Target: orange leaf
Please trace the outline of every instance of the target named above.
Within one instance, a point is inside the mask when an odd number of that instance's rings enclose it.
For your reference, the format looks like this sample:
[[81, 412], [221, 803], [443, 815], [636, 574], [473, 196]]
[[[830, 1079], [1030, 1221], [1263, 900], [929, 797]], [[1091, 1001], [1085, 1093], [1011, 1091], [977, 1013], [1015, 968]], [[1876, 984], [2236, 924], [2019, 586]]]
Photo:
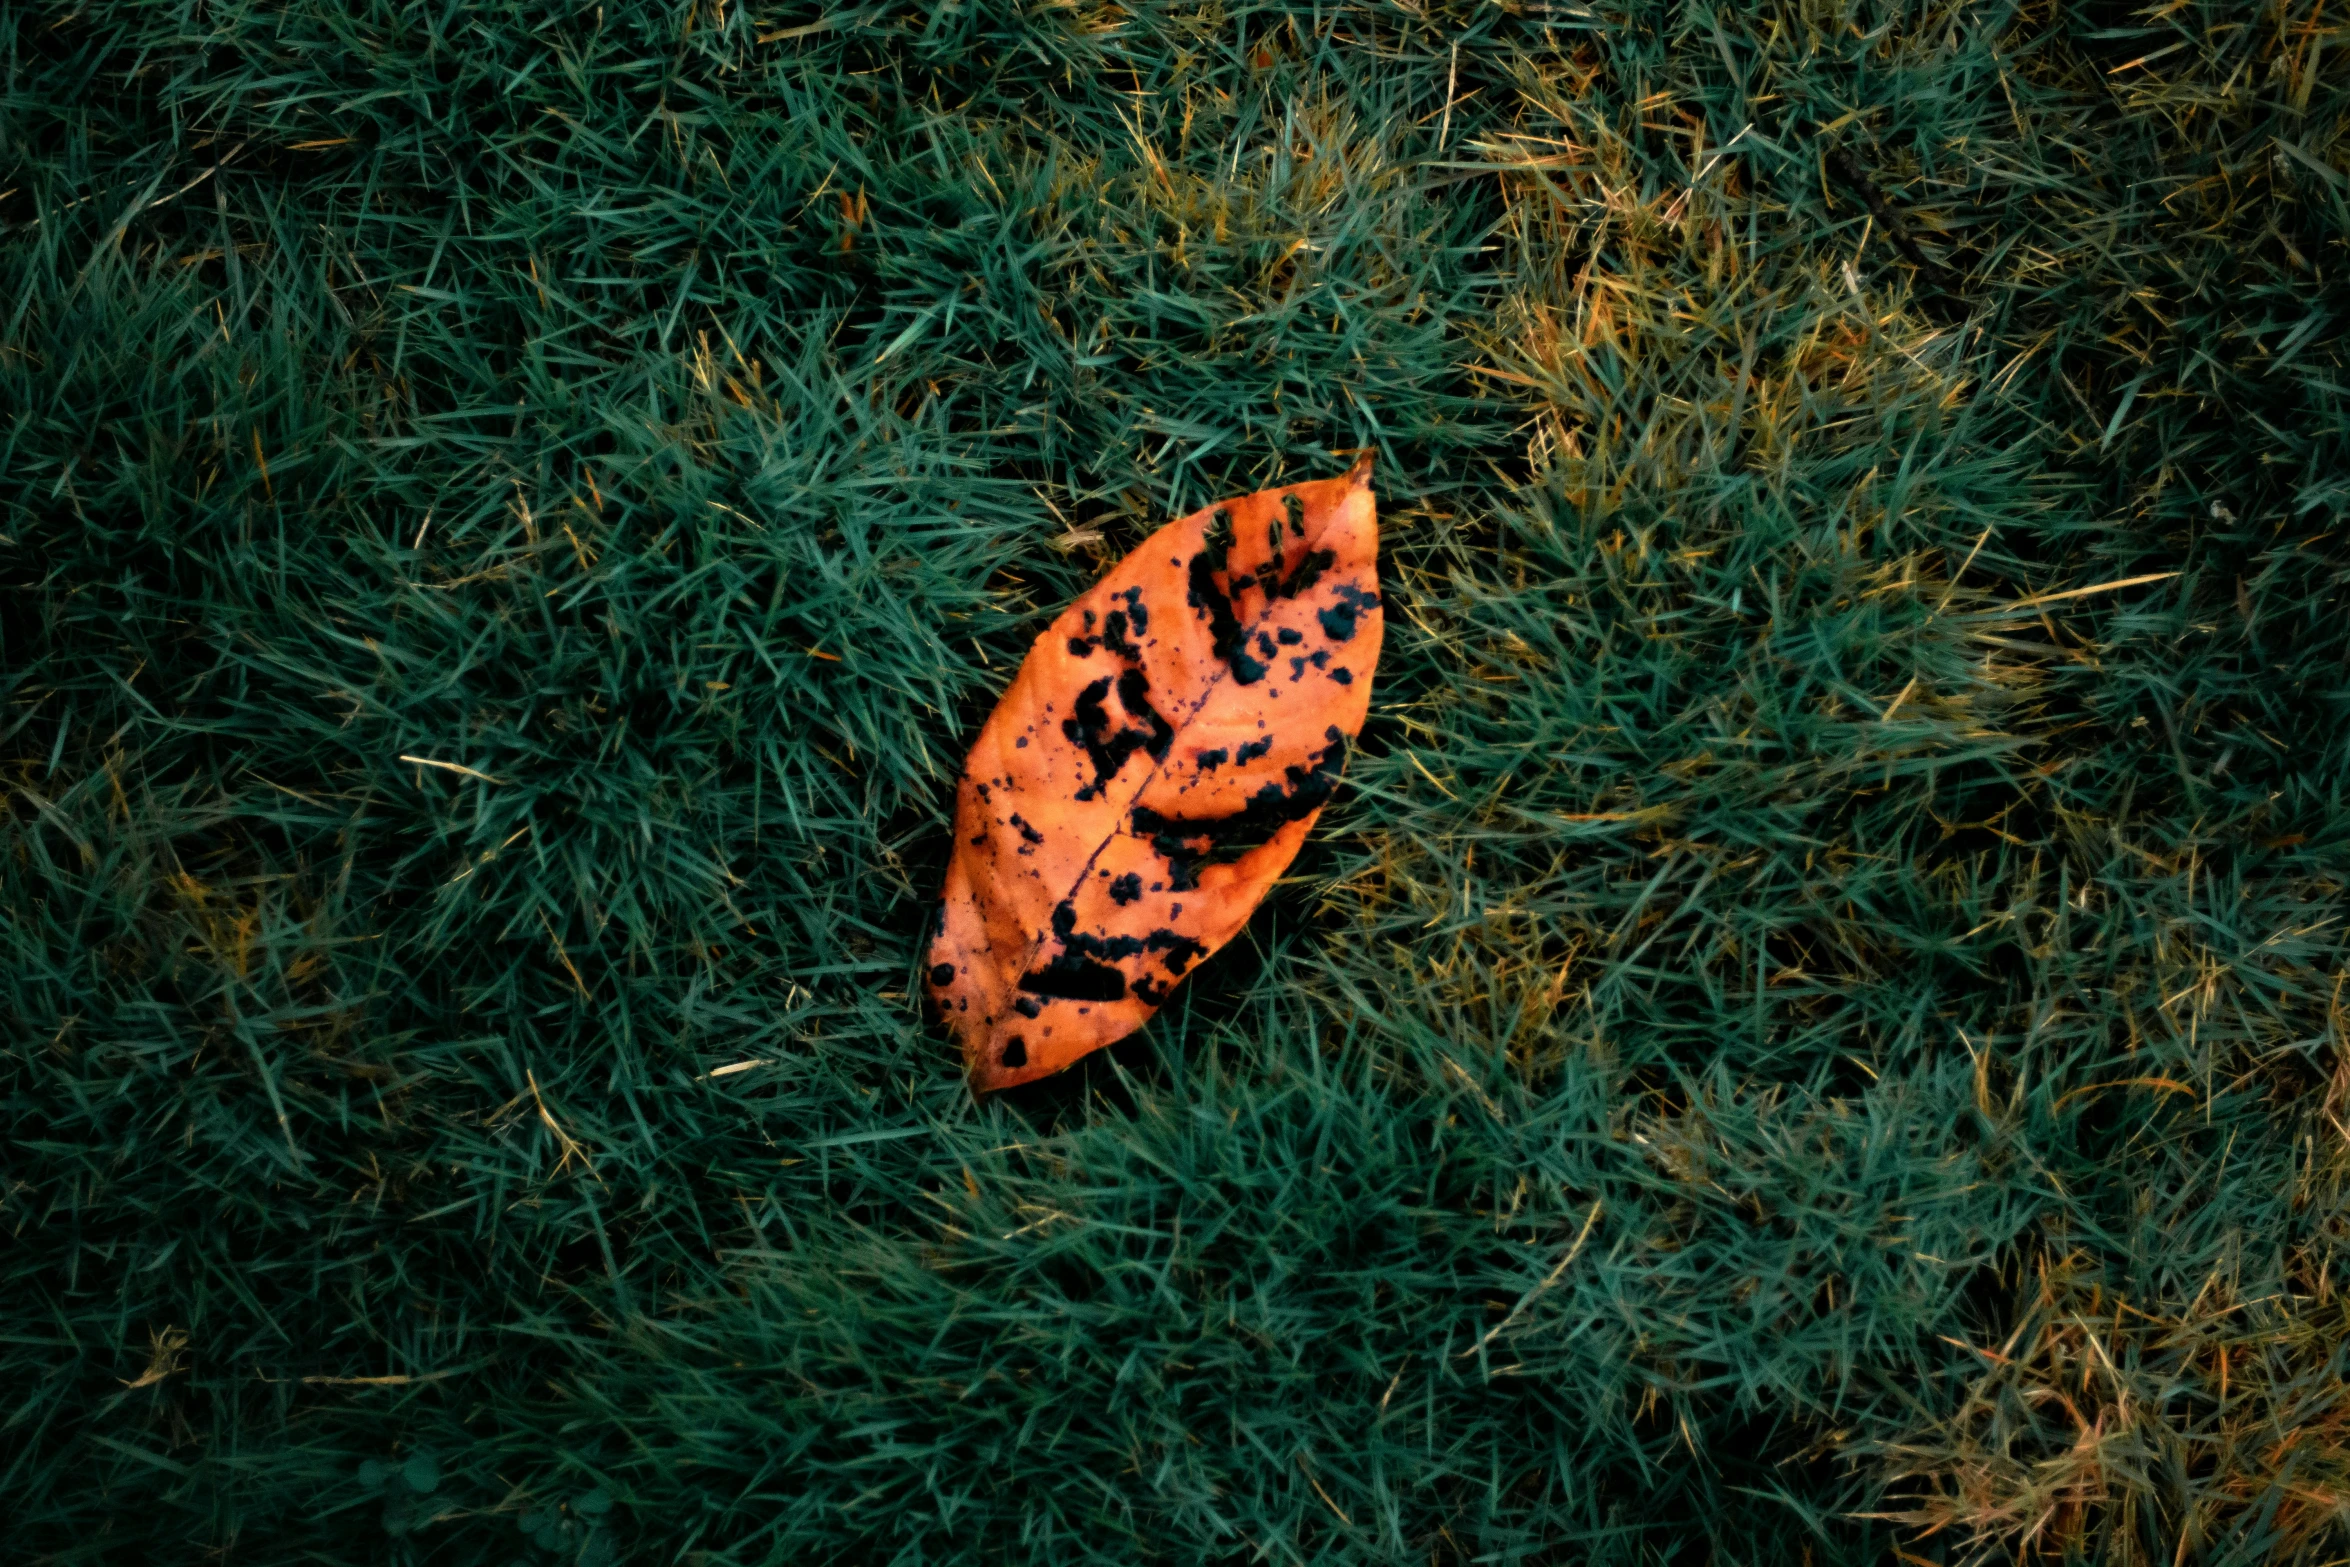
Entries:
[[976, 740], [958, 788], [954, 849], [929, 958], [929, 995], [961, 1042], [974, 1088], [985, 1093], [1051, 1074], [1144, 1024], [1190, 968], [1231, 940], [1297, 852], [1333, 787], [1364, 717], [1384, 624], [1376, 585], [1376, 509], [1367, 456], [1346, 475], [1227, 500], [1161, 528], [1064, 612], [1039, 639]]

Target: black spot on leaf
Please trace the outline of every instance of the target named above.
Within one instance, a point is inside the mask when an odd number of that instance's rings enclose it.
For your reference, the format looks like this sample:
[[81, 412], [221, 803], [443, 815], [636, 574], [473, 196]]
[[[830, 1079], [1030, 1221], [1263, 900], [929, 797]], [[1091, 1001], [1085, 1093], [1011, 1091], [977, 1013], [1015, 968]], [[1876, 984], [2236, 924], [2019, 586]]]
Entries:
[[1121, 704], [1130, 716], [1144, 720], [1149, 726], [1149, 733], [1140, 741], [1153, 761], [1164, 761], [1173, 737], [1172, 727], [1151, 703], [1148, 678], [1140, 668], [1131, 668], [1120, 676], [1117, 689]]
[[[1311, 767], [1290, 766], [1283, 770], [1287, 784], [1268, 781], [1251, 796], [1243, 810], [1218, 817], [1171, 817], [1138, 805], [1132, 814], [1135, 831], [1150, 837], [1153, 849], [1167, 860], [1170, 874], [1168, 886], [1179, 892], [1198, 888], [1197, 871], [1206, 864], [1233, 857], [1262, 842], [1288, 822], [1299, 820], [1325, 804], [1334, 790], [1347, 748], [1346, 735], [1334, 725], [1325, 729], [1327, 746], [1313, 757]], [[1257, 744], [1270, 749], [1269, 737]]]
[[1075, 913], [1071, 903], [1065, 899], [1053, 910], [1052, 923], [1055, 935], [1069, 951], [1083, 955], [1115, 960], [1133, 956], [1145, 950], [1140, 938], [1125, 936], [1102, 938], [1077, 930]]
[[1118, 970], [1075, 951], [1063, 950], [1046, 968], [1024, 974], [1019, 983], [1023, 991], [1062, 999], [1104, 1001], [1121, 1000], [1126, 994], [1126, 977]]
[[1164, 950], [1163, 964], [1172, 975], [1181, 976], [1189, 966], [1206, 952], [1204, 944], [1170, 930], [1154, 931], [1146, 940], [1146, 946], [1154, 950]]
[[1101, 641], [1109, 650], [1130, 661], [1140, 659], [1141, 651], [1127, 636], [1129, 628], [1138, 636], [1147, 628], [1148, 616], [1141, 603], [1141, 589], [1131, 587], [1121, 595], [1128, 607], [1125, 611], [1112, 611], [1105, 619]]
[[1350, 641], [1355, 633], [1358, 616], [1363, 610], [1379, 608], [1380, 601], [1376, 595], [1365, 593], [1351, 584], [1342, 584], [1335, 591], [1339, 604], [1318, 612], [1317, 617], [1326, 635], [1336, 642]]
[[[1232, 601], [1214, 579], [1225, 563], [1230, 531], [1229, 515], [1219, 510], [1208, 537], [1208, 546], [1192, 558], [1188, 570], [1187, 603], [1209, 621], [1213, 652], [1229, 665], [1237, 682], [1247, 686], [1264, 677], [1266, 667], [1246, 652], [1246, 632], [1233, 610]], [[1218, 542], [1219, 529], [1224, 537]]]
[[1311, 589], [1335, 562], [1335, 552], [1327, 550], [1308, 551], [1287, 579], [1282, 581], [1272, 596], [1294, 598]]
[[1095, 799], [1137, 749], [1146, 750], [1154, 761], [1163, 760], [1174, 736], [1172, 728], [1150, 703], [1148, 678], [1140, 668], [1128, 668], [1116, 679], [1119, 700], [1128, 715], [1145, 720], [1148, 729], [1115, 726], [1104, 702], [1112, 683], [1107, 677], [1090, 683], [1079, 692], [1073, 717], [1063, 722], [1063, 734], [1086, 749], [1095, 770], [1095, 780], [1076, 791], [1078, 801]]

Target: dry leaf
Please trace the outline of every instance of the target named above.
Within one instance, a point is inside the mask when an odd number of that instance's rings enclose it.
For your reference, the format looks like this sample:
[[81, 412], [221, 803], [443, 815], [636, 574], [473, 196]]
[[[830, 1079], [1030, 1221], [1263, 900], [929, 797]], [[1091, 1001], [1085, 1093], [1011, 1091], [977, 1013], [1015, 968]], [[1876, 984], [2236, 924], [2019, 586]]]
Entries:
[[929, 994], [961, 1042], [974, 1086], [984, 1093], [1051, 1074], [1144, 1024], [1188, 970], [1230, 940], [1295, 855], [1333, 787], [1364, 716], [1384, 625], [1376, 585], [1377, 524], [1367, 456], [1347, 475], [1227, 500], [1160, 529], [1067, 609], [1038, 640], [975, 743], [958, 789], [954, 850], [929, 959]]

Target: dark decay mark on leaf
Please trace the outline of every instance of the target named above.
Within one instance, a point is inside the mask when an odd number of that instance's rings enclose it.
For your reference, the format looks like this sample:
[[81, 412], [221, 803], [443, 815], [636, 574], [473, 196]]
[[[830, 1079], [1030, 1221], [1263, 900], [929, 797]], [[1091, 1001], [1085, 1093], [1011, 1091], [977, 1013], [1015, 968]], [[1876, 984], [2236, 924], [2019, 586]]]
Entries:
[[1148, 632], [1149, 614], [1142, 602], [1141, 588], [1128, 589], [1117, 597], [1126, 602], [1126, 610], [1110, 612], [1104, 620], [1101, 632], [1093, 635], [1094, 614], [1091, 610], [1083, 612], [1087, 634], [1068, 638], [1067, 647], [1072, 657], [1089, 657], [1096, 648], [1104, 647], [1128, 662], [1138, 661], [1142, 655], [1142, 649], [1129, 638], [1129, 632], [1138, 637]]
[[1023, 974], [1019, 988], [1033, 994], [1068, 1000], [1111, 1001], [1122, 999], [1126, 993], [1126, 978], [1120, 970], [1073, 951], [1063, 950], [1044, 968]]
[[1092, 783], [1079, 788], [1075, 797], [1081, 802], [1096, 798], [1136, 750], [1144, 750], [1155, 761], [1163, 761], [1173, 740], [1173, 728], [1151, 703], [1148, 678], [1140, 668], [1130, 666], [1116, 680], [1117, 696], [1126, 713], [1147, 723], [1147, 731], [1122, 726], [1112, 733], [1112, 721], [1104, 703], [1112, 683], [1106, 676], [1085, 686], [1076, 700], [1074, 717], [1063, 722], [1063, 734], [1085, 748], [1097, 774]]
[[1252, 580], [1266, 596], [1269, 601], [1297, 597], [1314, 586], [1323, 574], [1335, 561], [1334, 552], [1327, 550], [1308, 551], [1286, 579], [1280, 578], [1278, 559], [1268, 561], [1260, 567]]
[[1114, 879], [1109, 888], [1109, 894], [1113, 902], [1121, 906], [1133, 903], [1143, 895], [1139, 874], [1129, 872]]
[[1214, 565], [1209, 550], [1194, 556], [1188, 571], [1188, 603], [1207, 617], [1211, 630], [1213, 652], [1228, 664], [1236, 681], [1242, 685], [1252, 684], [1264, 676], [1266, 667], [1248, 654], [1245, 647], [1246, 633], [1234, 612], [1231, 601], [1215, 581], [1214, 572], [1221, 563], [1221, 552], [1214, 552]]
[[[1168, 885], [1175, 892], [1196, 889], [1199, 867], [1253, 848], [1287, 823], [1301, 819], [1328, 801], [1335, 787], [1348, 746], [1344, 732], [1333, 726], [1325, 729], [1327, 744], [1308, 767], [1291, 766], [1284, 770], [1289, 787], [1270, 781], [1254, 793], [1241, 811], [1220, 817], [1198, 818], [1169, 817], [1139, 805], [1133, 812], [1134, 830], [1151, 838], [1153, 848], [1167, 860], [1170, 874]], [[1268, 737], [1256, 745], [1269, 749], [1272, 740]]]
[[[1271, 525], [1272, 555], [1255, 573], [1231, 583], [1229, 594], [1214, 581], [1217, 574], [1227, 571], [1232, 526], [1229, 512], [1220, 509], [1213, 514], [1201, 551], [1192, 558], [1188, 571], [1188, 604], [1209, 619], [1214, 653], [1229, 665], [1237, 682], [1245, 686], [1263, 678], [1267, 667], [1247, 651], [1248, 633], [1240, 622], [1232, 602], [1251, 586], [1271, 600], [1294, 597], [1313, 587], [1336, 560], [1331, 550], [1308, 550], [1285, 579], [1281, 574], [1279, 522]], [[1285, 497], [1292, 533], [1302, 538], [1303, 501], [1293, 494]], [[1261, 650], [1269, 658], [1273, 649], [1268, 642]]]
[[942, 986], [952, 982], [956, 973], [955, 965], [948, 963], [939, 963], [932, 968], [929, 975], [930, 981], [934, 986]]
[[1138, 586], [1118, 595], [1128, 606], [1125, 611], [1113, 611], [1106, 616], [1101, 641], [1106, 648], [1131, 662], [1141, 659], [1141, 649], [1127, 638], [1129, 627], [1135, 636], [1146, 634], [1149, 618]]
[[1148, 679], [1142, 670], [1135, 668], [1124, 671], [1118, 682], [1117, 691], [1122, 705], [1130, 716], [1144, 720], [1150, 727], [1150, 734], [1143, 743], [1154, 762], [1164, 761], [1173, 737], [1173, 729], [1151, 703]]
[[1349, 641], [1355, 633], [1358, 615], [1363, 611], [1380, 607], [1378, 595], [1366, 593], [1351, 584], [1343, 584], [1334, 591], [1341, 602], [1335, 606], [1319, 611], [1317, 617], [1325, 634], [1333, 640], [1341, 642]]
[[1154, 950], [1166, 950], [1162, 963], [1172, 975], [1179, 976], [1207, 950], [1203, 944], [1168, 930], [1162, 929], [1145, 938], [1145, 947]]
[[1007, 1043], [1002, 1053], [1001, 1059], [1004, 1066], [1014, 1068], [1024, 1066], [1027, 1061], [1026, 1047], [1024, 1037], [1015, 1035]]
[[1013, 813], [1009, 819], [1010, 824], [1016, 828], [1023, 840], [1033, 845], [1041, 845], [1044, 841], [1043, 834], [1026, 821], [1019, 813]]
[[1109, 963], [1149, 952], [1165, 953], [1162, 962], [1171, 975], [1179, 976], [1207, 950], [1200, 942], [1164, 927], [1141, 937], [1127, 935], [1102, 938], [1077, 930], [1074, 908], [1066, 900], [1057, 906], [1052, 917], [1053, 930], [1063, 947], [1048, 966], [1022, 976], [1019, 988], [1032, 994], [1080, 1001], [1114, 1001], [1127, 995], [1125, 975]]
[[[1213, 652], [1227, 663], [1239, 684], [1251, 685], [1265, 676], [1265, 665], [1247, 651], [1249, 636], [1233, 605], [1240, 595], [1253, 586], [1270, 600], [1295, 595], [1312, 586], [1336, 558], [1331, 550], [1309, 551], [1286, 580], [1281, 579], [1278, 555], [1262, 564], [1255, 573], [1229, 581], [1229, 593], [1214, 579], [1227, 571], [1231, 529], [1229, 513], [1219, 510], [1214, 517], [1203, 549], [1189, 564], [1187, 601], [1210, 622]], [[1293, 522], [1299, 508], [1293, 507]], [[1262, 650], [1270, 657], [1270, 646]]]

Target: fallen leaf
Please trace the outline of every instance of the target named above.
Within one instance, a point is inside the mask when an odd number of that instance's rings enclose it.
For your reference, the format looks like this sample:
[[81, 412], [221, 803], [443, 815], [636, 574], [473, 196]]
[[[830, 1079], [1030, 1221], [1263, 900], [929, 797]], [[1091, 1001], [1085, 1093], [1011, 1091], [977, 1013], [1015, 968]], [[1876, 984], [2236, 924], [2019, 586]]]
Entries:
[[958, 788], [954, 846], [927, 964], [929, 995], [961, 1043], [974, 1088], [985, 1093], [1048, 1075], [1143, 1025], [1189, 969], [1232, 939], [1297, 852], [1331, 792], [1364, 718], [1384, 625], [1376, 582], [1376, 519], [1368, 456], [1344, 476], [1229, 499], [1159, 529], [1073, 604], [1038, 639], [974, 745]]

